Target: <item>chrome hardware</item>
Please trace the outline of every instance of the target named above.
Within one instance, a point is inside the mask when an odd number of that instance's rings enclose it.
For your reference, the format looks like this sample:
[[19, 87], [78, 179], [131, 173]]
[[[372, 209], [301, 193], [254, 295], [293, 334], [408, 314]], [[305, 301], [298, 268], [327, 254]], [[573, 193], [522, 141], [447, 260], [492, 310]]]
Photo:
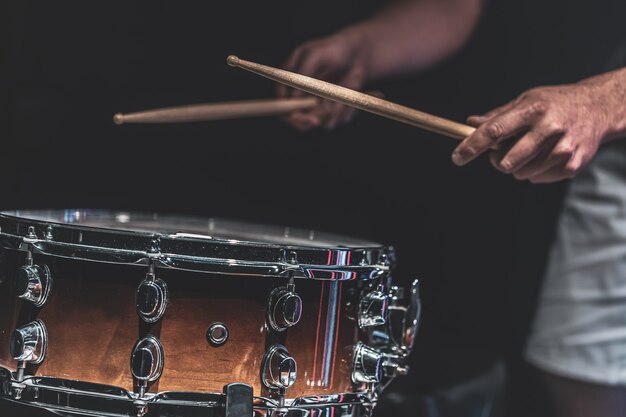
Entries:
[[133, 348], [130, 362], [132, 375], [138, 382], [139, 394], [139, 401], [143, 398], [147, 387], [147, 383], [157, 380], [162, 374], [164, 363], [164, 353], [162, 345], [157, 338], [151, 335], [148, 335], [137, 342]]
[[408, 306], [399, 305], [397, 301], [397, 297], [393, 297], [392, 305], [389, 308], [389, 318], [388, 329], [390, 338], [393, 343], [392, 351], [405, 357], [412, 351], [420, 320], [421, 308], [419, 296], [419, 284], [417, 279], [412, 284], [409, 293], [409, 301]]
[[228, 339], [229, 335], [228, 329], [224, 323], [217, 322], [210, 325], [207, 331], [206, 335], [207, 339], [212, 345], [219, 346], [225, 344]]
[[[42, 376], [30, 376], [21, 381], [14, 379], [11, 372], [7, 369], [0, 367], [0, 399], [18, 403], [32, 411], [28, 414], [51, 413], [61, 416], [88, 416], [127, 417], [136, 413], [139, 404], [149, 407], [154, 415], [175, 416], [228, 415], [229, 397], [234, 398], [227, 393], [187, 392], [173, 392], [147, 393], [142, 401], [137, 401], [137, 394], [128, 391], [124, 388], [87, 382]], [[338, 417], [362, 417], [370, 415], [374, 405], [370, 392], [313, 395], [286, 400], [286, 408], [289, 417], [333, 416]], [[254, 417], [268, 417], [273, 415], [280, 405], [273, 399], [255, 396], [253, 404]], [[240, 415], [252, 416], [247, 406]], [[17, 389], [22, 390], [19, 399], [14, 394]]]
[[360, 328], [376, 326], [385, 324], [387, 320], [389, 299], [388, 295], [379, 290], [377, 290], [369, 293], [363, 297], [359, 305], [358, 324]]
[[382, 377], [382, 371], [383, 355], [377, 350], [367, 346], [359, 341], [353, 350], [351, 379], [353, 383], [357, 384], [364, 383], [376, 383], [380, 381]]
[[27, 362], [35, 364], [40, 364], [44, 359], [47, 351], [48, 337], [46, 328], [42, 320], [36, 320], [16, 329], [11, 336], [10, 348], [11, 356], [16, 360], [20, 362]]
[[407, 355], [412, 351], [417, 333], [421, 316], [421, 306], [419, 294], [419, 281], [414, 279], [409, 294], [409, 304], [406, 312], [406, 316], [404, 322], [404, 329], [402, 341], [404, 349]]
[[160, 377], [163, 369], [164, 361], [164, 354], [162, 346], [158, 339], [151, 335], [149, 335], [135, 343], [131, 357], [131, 370], [133, 377], [140, 381], [152, 382]]
[[383, 355], [383, 361], [382, 365], [383, 371], [384, 376], [390, 378], [394, 378], [398, 376], [406, 376], [410, 369], [408, 364], [406, 364], [405, 358], [401, 358], [396, 356], [390, 355]]
[[[157, 215], [149, 213], [124, 213], [101, 210], [21, 210], [10, 212], [0, 212], [0, 247], [11, 250], [30, 250], [41, 255], [126, 265], [144, 265], [151, 261], [161, 268], [219, 274], [265, 276], [284, 278], [292, 274], [295, 279], [338, 280], [370, 282], [384, 278], [389, 275], [390, 266], [378, 262], [380, 253], [388, 249], [377, 243], [291, 228], [285, 238], [285, 228], [274, 226], [267, 226], [190, 216]], [[48, 239], [47, 226], [52, 228], [53, 239]], [[349, 258], [359, 261], [344, 262]], [[145, 233], [146, 227], [154, 232]]]
[[136, 293], [136, 306], [138, 314], [145, 322], [153, 323], [159, 320], [165, 312], [167, 306], [168, 296], [168, 289], [166, 283], [160, 279], [154, 279], [154, 274], [148, 273], [146, 279], [141, 282], [138, 287]]
[[289, 284], [285, 287], [280, 287], [273, 290], [269, 297], [267, 308], [267, 318], [268, 322], [273, 329], [280, 332], [285, 330], [290, 327], [295, 325], [300, 321], [302, 310], [302, 301], [300, 297], [295, 291], [295, 285]]
[[16, 292], [19, 298], [32, 302], [34, 306], [39, 307], [43, 306], [47, 300], [52, 284], [52, 277], [49, 268], [44, 264], [40, 265], [24, 265], [18, 269], [16, 277]]
[[386, 354], [402, 358], [406, 358], [412, 351], [419, 324], [421, 310], [420, 305], [418, 282], [416, 279], [412, 284], [408, 293], [409, 301], [407, 306], [400, 304], [400, 300], [407, 292], [403, 289], [399, 287], [391, 287], [389, 293], [390, 304], [388, 308], [388, 317], [387, 322], [383, 325], [373, 327], [369, 333], [369, 340], [368, 344], [372, 346]]
[[266, 353], [263, 359], [261, 371], [262, 382], [267, 388], [277, 390], [283, 390], [292, 386], [295, 382], [297, 374], [297, 365], [295, 359], [289, 355], [289, 353], [285, 347], [281, 345], [273, 345]]

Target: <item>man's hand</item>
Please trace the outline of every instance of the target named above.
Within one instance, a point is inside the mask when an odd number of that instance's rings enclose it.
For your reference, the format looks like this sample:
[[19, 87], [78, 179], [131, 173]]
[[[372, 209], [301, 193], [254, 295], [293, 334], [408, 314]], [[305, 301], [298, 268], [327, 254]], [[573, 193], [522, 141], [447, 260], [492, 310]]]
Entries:
[[[329, 37], [311, 41], [302, 45], [293, 51], [284, 66], [286, 70], [297, 72], [305, 75], [335, 83], [345, 87], [357, 90], [361, 89], [367, 77], [367, 55], [368, 51], [366, 43], [358, 38], [358, 33], [352, 32], [340, 32]], [[328, 100], [321, 100], [319, 106], [312, 110], [295, 112], [286, 117], [286, 121], [299, 130], [305, 131], [315, 127], [333, 128], [340, 124], [349, 122], [354, 115], [356, 109]], [[292, 90], [281, 84], [277, 89], [278, 97], [297, 96], [305, 94], [297, 90]]]
[[626, 122], [625, 102], [626, 94], [626, 70], [620, 70], [570, 85], [537, 88], [528, 91], [515, 100], [482, 116], [473, 116], [468, 119], [469, 123], [478, 126], [476, 132], [462, 142], [455, 150], [452, 157], [455, 164], [463, 165], [504, 141], [490, 153], [490, 159], [495, 168], [518, 179], [538, 183], [554, 182], [573, 177], [591, 161], [601, 143], [623, 135]]

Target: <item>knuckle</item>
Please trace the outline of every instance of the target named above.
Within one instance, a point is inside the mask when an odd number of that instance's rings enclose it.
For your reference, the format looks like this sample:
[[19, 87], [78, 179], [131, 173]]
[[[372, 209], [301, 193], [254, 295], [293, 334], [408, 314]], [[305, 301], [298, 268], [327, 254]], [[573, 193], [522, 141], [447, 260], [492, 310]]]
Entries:
[[505, 127], [502, 122], [498, 121], [493, 121], [485, 125], [485, 133], [487, 137], [493, 141], [495, 141], [504, 135], [505, 131]]
[[529, 105], [527, 110], [530, 115], [539, 115], [544, 114], [548, 111], [549, 107], [549, 103], [546, 101], [542, 99], [538, 98], [539, 99], [534, 99]]
[[572, 156], [574, 152], [574, 146], [570, 143], [565, 142], [567, 143], [560, 143], [554, 148], [553, 153], [556, 157], [563, 158], [568, 158]]
[[546, 132], [550, 135], [555, 135], [564, 133], [565, 130], [563, 124], [559, 121], [555, 120], [551, 120], [546, 122], [544, 128]]

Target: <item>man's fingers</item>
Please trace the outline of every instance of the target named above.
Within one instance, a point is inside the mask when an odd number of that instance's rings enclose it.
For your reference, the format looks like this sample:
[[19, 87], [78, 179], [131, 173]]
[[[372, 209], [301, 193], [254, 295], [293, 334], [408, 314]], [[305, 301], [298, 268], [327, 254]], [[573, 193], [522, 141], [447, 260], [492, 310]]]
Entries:
[[549, 143], [544, 146], [538, 155], [529, 162], [520, 168], [512, 172], [515, 178], [519, 180], [526, 180], [544, 173], [558, 165], [565, 165], [573, 155], [558, 151], [557, 144], [560, 143], [557, 138], [552, 138]]
[[458, 165], [464, 165], [477, 157], [484, 152], [500, 142], [511, 137], [528, 128], [531, 120], [534, 115], [530, 110], [525, 107], [515, 107], [513, 108], [490, 119], [490, 120], [478, 127], [474, 133], [463, 141], [454, 151], [452, 157], [454, 163]]
[[[293, 71], [297, 69], [297, 65], [301, 58], [304, 53], [304, 48], [301, 47], [294, 50], [283, 65], [283, 68], [288, 71]], [[286, 85], [278, 83], [276, 90], [277, 97], [287, 97], [289, 93], [289, 89]]]
[[572, 178], [581, 170], [584, 165], [583, 160], [584, 156], [580, 149], [576, 149], [570, 156], [570, 159], [565, 159], [567, 154], [562, 154], [563, 161], [557, 164], [551, 168], [537, 175], [528, 178], [529, 181], [533, 183], [548, 183], [560, 181], [566, 179]]
[[[328, 112], [324, 125], [328, 129], [332, 129], [341, 123], [348, 122], [354, 114], [355, 109], [345, 105], [333, 101], [327, 108]], [[361, 68], [357, 67], [353, 67], [350, 71], [343, 79], [339, 81], [339, 85], [359, 91], [362, 87], [364, 82], [364, 74]]]
[[557, 136], [547, 137], [541, 132], [534, 129], [526, 133], [523, 137], [519, 139], [501, 159], [497, 168], [501, 171], [507, 173], [516, 172], [534, 159], [545, 149], [551, 152], [555, 142], [559, 139]]
[[289, 115], [285, 117], [286, 121], [290, 124], [296, 129], [304, 132], [317, 127], [320, 125], [320, 120], [318, 116], [314, 114], [310, 113], [297, 112]]

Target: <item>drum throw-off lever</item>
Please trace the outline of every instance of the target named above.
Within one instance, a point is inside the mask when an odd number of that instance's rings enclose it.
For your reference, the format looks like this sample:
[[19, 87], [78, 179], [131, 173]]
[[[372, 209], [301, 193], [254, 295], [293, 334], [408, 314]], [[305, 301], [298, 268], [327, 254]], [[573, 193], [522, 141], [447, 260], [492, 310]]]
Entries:
[[224, 405], [225, 409], [224, 413], [224, 417], [249, 417], [254, 414], [253, 407], [253, 388], [249, 385], [242, 383], [231, 383], [223, 387], [223, 391], [225, 398]]

